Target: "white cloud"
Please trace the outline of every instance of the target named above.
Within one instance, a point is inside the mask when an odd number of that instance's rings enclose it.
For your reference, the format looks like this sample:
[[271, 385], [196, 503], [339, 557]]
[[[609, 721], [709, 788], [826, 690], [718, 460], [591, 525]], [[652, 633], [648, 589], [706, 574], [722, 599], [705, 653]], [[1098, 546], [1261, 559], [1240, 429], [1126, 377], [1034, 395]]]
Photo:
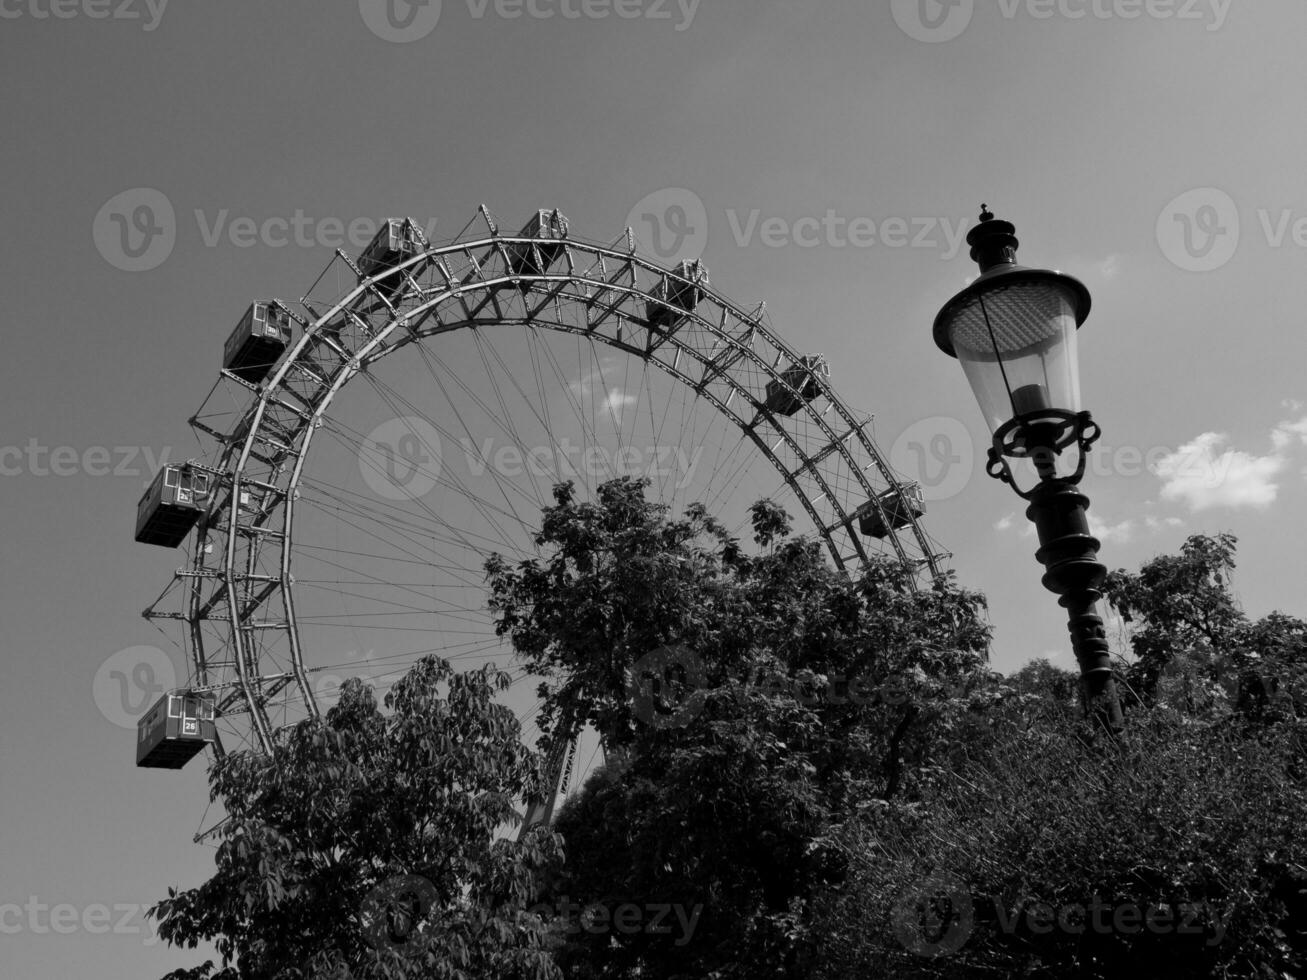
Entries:
[[1282, 421], [1272, 430], [1271, 437], [1274, 449], [1280, 452], [1295, 444], [1307, 445], [1307, 416], [1304, 417], [1296, 421]]
[[614, 412], [620, 420], [622, 409], [637, 402], [637, 397], [626, 393], [620, 388], [611, 388], [605, 398], [602, 406], [604, 410]]
[[[1162, 482], [1161, 499], [1183, 501], [1194, 512], [1217, 507], [1267, 507], [1277, 499], [1279, 485], [1276, 480], [1289, 464], [1288, 452], [1307, 446], [1307, 414], [1297, 419], [1286, 419], [1276, 424], [1270, 432], [1271, 452], [1261, 456], [1230, 448], [1226, 433], [1205, 432], [1176, 451], [1162, 458], [1154, 468]], [[1302, 411], [1303, 403], [1291, 399], [1284, 402], [1284, 407], [1295, 413]]]
[[1129, 541], [1133, 534], [1134, 526], [1134, 521], [1129, 519], [1115, 524], [1110, 524], [1098, 518], [1092, 514], [1087, 514], [1090, 533], [1102, 543], [1114, 542], [1123, 543]]
[[1099, 267], [1099, 271], [1102, 277], [1106, 280], [1114, 279], [1119, 274], [1121, 266], [1119, 255], [1113, 253], [1100, 263]]
[[1158, 518], [1150, 515], [1145, 517], [1145, 526], [1151, 531], [1159, 531], [1167, 527], [1177, 527], [1182, 525], [1183, 521], [1178, 517]]
[[[621, 387], [606, 387], [602, 369], [587, 372], [576, 380], [568, 383], [575, 398], [582, 404], [590, 402], [611, 421], [615, 420], [620, 423], [623, 409], [638, 402], [638, 396], [626, 393]], [[605, 359], [603, 364], [607, 364], [610, 359]]]
[[591, 371], [582, 375], [576, 380], [569, 382], [569, 387], [575, 396], [583, 399], [589, 397], [594, 387], [597, 380], [601, 378], [601, 373], [598, 371]]
[[1227, 447], [1228, 437], [1225, 433], [1206, 432], [1160, 459], [1155, 466], [1155, 474], [1162, 479], [1161, 499], [1183, 501], [1194, 512], [1217, 507], [1267, 507], [1277, 498], [1278, 486], [1274, 479], [1283, 469], [1286, 463], [1276, 436], [1271, 437], [1276, 450], [1265, 456], [1257, 456]]
[[1037, 533], [1033, 523], [1022, 519], [1018, 513], [1014, 512], [1006, 515], [995, 522], [993, 526], [995, 530], [1001, 533], [1017, 528], [1020, 537], [1025, 538], [1032, 537]]

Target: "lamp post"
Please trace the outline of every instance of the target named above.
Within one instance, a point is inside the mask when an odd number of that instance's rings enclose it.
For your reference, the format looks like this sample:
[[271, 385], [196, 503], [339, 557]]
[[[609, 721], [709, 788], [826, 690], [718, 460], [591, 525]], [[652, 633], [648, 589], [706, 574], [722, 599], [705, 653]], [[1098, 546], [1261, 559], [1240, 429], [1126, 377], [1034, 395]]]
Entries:
[[[1086, 515], [1089, 499], [1077, 489], [1085, 469], [1088, 451], [1101, 432], [1087, 411], [1081, 411], [1076, 339], [1091, 306], [1090, 293], [1080, 281], [1058, 272], [1016, 265], [1017, 238], [1012, 223], [997, 219], [982, 205], [980, 223], [967, 234], [971, 257], [980, 265], [980, 277], [947, 302], [935, 320], [933, 334], [938, 347], [960, 361], [993, 436], [986, 472], [1009, 485], [1028, 504], [1026, 515], [1036, 526], [1040, 546], [1035, 557], [1046, 569], [1042, 582], [1067, 610], [1072, 644], [1081, 672], [1086, 711], [1114, 730], [1121, 726], [1121, 714], [1103, 622], [1096, 609], [1107, 568], [1096, 559], [1100, 542], [1090, 534]], [[1026, 491], [1019, 486], [1010, 461], [1027, 460], [1033, 467], [1037, 481]], [[1057, 467], [1064, 450], [1075, 446], [1075, 467]]]

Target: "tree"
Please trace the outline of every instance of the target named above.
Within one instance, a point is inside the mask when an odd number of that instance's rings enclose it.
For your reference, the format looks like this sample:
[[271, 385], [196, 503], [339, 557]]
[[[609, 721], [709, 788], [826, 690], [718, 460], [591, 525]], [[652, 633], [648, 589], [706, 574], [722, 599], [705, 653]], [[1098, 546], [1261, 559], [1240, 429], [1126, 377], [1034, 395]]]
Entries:
[[1236, 538], [1227, 532], [1215, 536], [1195, 535], [1186, 540], [1178, 556], [1161, 556], [1144, 564], [1136, 575], [1120, 569], [1110, 574], [1103, 589], [1108, 602], [1128, 624], [1136, 624], [1129, 639], [1136, 661], [1127, 674], [1128, 684], [1138, 697], [1150, 704], [1156, 700], [1160, 678], [1178, 660], [1203, 667], [1206, 679], [1215, 680], [1214, 658], [1229, 648], [1244, 619], [1228, 588], [1235, 562]]
[[841, 980], [852, 975], [928, 978], [1165, 976], [1179, 978], [1300, 976], [1307, 965], [1307, 842], [1307, 794], [1301, 741], [1283, 726], [1252, 734], [1230, 725], [1185, 726], [1175, 713], [1160, 709], [1131, 711], [1114, 752], [1091, 751], [1066, 725], [1013, 726], [985, 753], [950, 771], [915, 806], [895, 805], [867, 810], [843, 827], [839, 845], [851, 858], [848, 880], [825, 894], [814, 919], [823, 941], [814, 980]]
[[551, 886], [553, 900], [593, 908], [668, 906], [679, 911], [680, 930], [577, 930], [558, 956], [569, 977], [752, 978], [809, 976], [816, 943], [811, 916], [812, 901], [845, 875], [845, 860], [833, 844], [836, 829], [861, 803], [914, 796], [954, 682], [979, 672], [988, 641], [982, 597], [948, 583], [914, 592], [910, 570], [889, 561], [876, 562], [857, 581], [829, 567], [817, 542], [789, 536], [789, 518], [772, 502], [753, 507], [754, 538], [764, 553], [750, 556], [699, 506], [677, 519], [644, 498], [642, 480], [605, 483], [593, 503], [578, 503], [569, 484], [558, 488], [537, 540], [544, 557], [513, 566], [495, 559], [488, 568], [498, 628], [535, 672], [544, 675], [542, 728], [562, 740], [587, 721], [603, 735], [611, 763], [563, 808], [555, 827], [565, 840], [566, 862]]
[[1109, 575], [1104, 591], [1109, 602], [1132, 627], [1130, 642], [1137, 659], [1126, 674], [1131, 688], [1145, 704], [1161, 703], [1191, 716], [1217, 718], [1234, 711], [1244, 718], [1267, 721], [1293, 714], [1307, 716], [1307, 623], [1278, 612], [1250, 623], [1230, 591], [1238, 539], [1225, 532], [1214, 536], [1193, 535], [1184, 542], [1179, 555], [1160, 556], [1145, 563], [1137, 574], [1119, 570]]
[[194, 948], [199, 941], [215, 942], [223, 963], [215, 974], [212, 962], [168, 975], [170, 980], [292, 980], [402, 978], [553, 980], [562, 976], [548, 952], [558, 939], [549, 919], [528, 911], [543, 879], [560, 856], [556, 837], [542, 829], [521, 843], [496, 838], [496, 829], [515, 818], [514, 801], [538, 786], [538, 758], [519, 742], [519, 726], [512, 712], [492, 699], [509, 684], [508, 675], [491, 667], [457, 674], [444, 659], [425, 658], [394, 686], [381, 713], [370, 690], [355, 678], [343, 685], [339, 702], [322, 721], [307, 720], [282, 733], [270, 757], [233, 751], [210, 770], [211, 796], [225, 807], [214, 876], [198, 888], [176, 892], [150, 910], [165, 941]]
[[1071, 676], [1041, 660], [985, 690], [984, 721], [913, 800], [862, 809], [842, 826], [837, 844], [851, 858], [847, 880], [825, 894], [815, 917], [824, 940], [814, 977], [834, 979], [859, 974], [926, 978], [1111, 976], [1238, 977], [1302, 976], [1307, 959], [1307, 742], [1302, 679], [1307, 660], [1307, 623], [1279, 612], [1250, 623], [1229, 591], [1236, 539], [1197, 535], [1185, 542], [1180, 554], [1154, 558], [1135, 573], [1113, 572], [1106, 594], [1134, 627], [1132, 685], [1141, 693], [1119, 738], [1102, 752], [1068, 716]]
[[1255, 721], [1274, 721], [1290, 717], [1307, 718], [1307, 622], [1279, 612], [1273, 612], [1260, 620], [1247, 625], [1231, 658], [1238, 675], [1237, 711]]

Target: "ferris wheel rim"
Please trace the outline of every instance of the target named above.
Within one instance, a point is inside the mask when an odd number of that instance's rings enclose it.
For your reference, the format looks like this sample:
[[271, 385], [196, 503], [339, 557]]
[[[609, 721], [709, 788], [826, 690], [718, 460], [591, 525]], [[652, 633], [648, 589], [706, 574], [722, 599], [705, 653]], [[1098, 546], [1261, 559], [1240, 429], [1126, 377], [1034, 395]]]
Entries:
[[[708, 284], [690, 281], [636, 253], [568, 236], [568, 271], [503, 275], [449, 286], [424, 296], [422, 303], [401, 311], [385, 300], [391, 316], [324, 388], [323, 396], [311, 411], [297, 450], [293, 446], [275, 469], [278, 475], [294, 459], [283, 487], [280, 587], [289, 625], [293, 676], [276, 675], [283, 688], [294, 684], [311, 715], [319, 710], [298, 643], [294, 606], [294, 580], [289, 570], [294, 550], [295, 501], [316, 430], [324, 425], [335, 397], [365, 369], [400, 349], [435, 335], [487, 325], [530, 326], [580, 334], [572, 324], [539, 316], [551, 302], [576, 302], [568, 288], [595, 289], [619, 296], [618, 301], [668, 303], [633, 278], [630, 285], [577, 273], [572, 261], [573, 251], [646, 271], [658, 282], [673, 279], [694, 288], [724, 313], [721, 327], [692, 310], [676, 310], [738, 354], [724, 367], [713, 370], [713, 378], [727, 382], [755, 412], [750, 425], [702, 383], [671, 370], [648, 349], [623, 344], [591, 327], [588, 337], [656, 365], [713, 405], [717, 413], [739, 428], [794, 491], [839, 568], [846, 564], [832, 537], [841, 525], [848, 530], [856, 515], [827, 483], [808, 453], [729, 372], [739, 362], [748, 361], [769, 380], [779, 382], [792, 396], [800, 394], [782, 374], [802, 356], [764, 322], [762, 308], [749, 314]], [[380, 294], [376, 284], [412, 269], [439, 263], [445, 256], [513, 245], [535, 247], [540, 239], [494, 232], [487, 237], [441, 244], [364, 277], [337, 302], [310, 322], [279, 302], [304, 328], [244, 411], [244, 437], [226, 444], [216, 469], [231, 476], [226, 506], [233, 515], [261, 432], [269, 402], [280, 392], [288, 374], [333, 322], [351, 313], [362, 297]], [[876, 499], [876, 489], [850, 452], [848, 440], [856, 440], [886, 486], [902, 495], [905, 483], [890, 468], [866, 430], [869, 419], [860, 423], [827, 380], [813, 376], [828, 410], [816, 412], [817, 397], [798, 397], [799, 410], [829, 438], [829, 451], [843, 455], [863, 489]], [[261, 741], [272, 736], [263, 713], [263, 675], [250, 675], [251, 662], [242, 649], [243, 616], [236, 587], [237, 520], [232, 516], [225, 531], [223, 567], [238, 686]], [[425, 330], [410, 327], [414, 320], [420, 324], [445, 303], [480, 297], [479, 311], [501, 290], [511, 285], [543, 301], [529, 315], [443, 321]], [[827, 525], [798, 486], [797, 477], [806, 470], [842, 520]], [[769, 419], [772, 428], [804, 464], [790, 472], [756, 431]], [[940, 559], [914, 514], [908, 522], [932, 577], [940, 580]], [[658, 346], [671, 346], [709, 370], [713, 361], [678, 340], [673, 329]], [[726, 331], [725, 312], [750, 328], [749, 345]], [[771, 365], [752, 348], [754, 337], [761, 337], [778, 355]], [[898, 527], [887, 535], [900, 560], [912, 561], [899, 539]], [[858, 563], [865, 566], [872, 556], [850, 529]], [[831, 409], [849, 428], [841, 435], [824, 417]], [[383, 342], [397, 330], [408, 333], [392, 344]], [[196, 530], [197, 541], [210, 530], [206, 523]], [[194, 652], [197, 670], [203, 667], [199, 646]], [[200, 567], [202, 548], [195, 548], [194, 564]], [[357, 269], [342, 252], [338, 256]]]

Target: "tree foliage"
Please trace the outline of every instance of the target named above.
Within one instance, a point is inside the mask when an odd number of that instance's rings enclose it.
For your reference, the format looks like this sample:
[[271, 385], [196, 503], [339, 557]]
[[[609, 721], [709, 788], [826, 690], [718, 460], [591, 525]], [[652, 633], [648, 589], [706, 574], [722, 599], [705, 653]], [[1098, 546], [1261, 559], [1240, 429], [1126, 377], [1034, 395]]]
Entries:
[[917, 801], [873, 808], [845, 825], [842, 845], [854, 860], [846, 886], [826, 894], [819, 920], [826, 926], [817, 976], [836, 978], [860, 971], [906, 977], [1302, 976], [1307, 964], [1307, 722], [1301, 681], [1307, 662], [1307, 624], [1279, 612], [1250, 623], [1230, 590], [1236, 542], [1232, 535], [1195, 536], [1177, 554], [1154, 558], [1135, 573], [1113, 572], [1106, 595], [1133, 627], [1130, 684], [1139, 695], [1118, 743], [1092, 751], [1071, 710], [1074, 676], [1038, 661], [996, 684], [985, 710], [988, 737], [968, 739]]
[[1269, 715], [1307, 717], [1307, 623], [1277, 611], [1253, 623], [1245, 615], [1230, 589], [1238, 541], [1233, 534], [1193, 535], [1184, 542], [1179, 555], [1157, 557], [1145, 563], [1137, 574], [1119, 570], [1109, 576], [1104, 591], [1109, 602], [1132, 628], [1130, 643], [1136, 659], [1127, 672], [1127, 683], [1141, 702], [1177, 709], [1192, 717], [1219, 717], [1234, 711], [1249, 718]]
[[1232, 535], [1190, 537], [1180, 552], [1110, 576], [1105, 593], [1132, 628], [1131, 709], [1119, 740], [1094, 740], [1079, 711], [1077, 676], [1039, 660], [1006, 678], [984, 669], [989, 637], [983, 597], [947, 579], [919, 590], [908, 567], [875, 560], [855, 579], [831, 569], [818, 542], [792, 536], [789, 515], [769, 500], [752, 507], [753, 548], [745, 548], [699, 505], [678, 516], [645, 498], [643, 480], [613, 480], [584, 502], [564, 483], [543, 515], [536, 558], [515, 564], [492, 556], [486, 574], [497, 629], [540, 682], [545, 750], [590, 724], [604, 737], [607, 762], [565, 803], [552, 829], [537, 829], [522, 843], [501, 839], [522, 800], [542, 790], [538, 755], [524, 746], [513, 713], [496, 701], [509, 679], [492, 668], [460, 674], [435, 657], [420, 662], [378, 707], [369, 688], [351, 680], [326, 718], [282, 732], [271, 758], [232, 752], [211, 769], [212, 794], [227, 809], [212, 879], [157, 904], [161, 935], [176, 946], [215, 942], [223, 961], [173, 973], [169, 980], [437, 977], [524, 980], [841, 980], [853, 976], [937, 977], [1302, 976], [1307, 968], [1307, 623], [1278, 612], [1250, 622], [1230, 590], [1236, 543]]
[[[515, 566], [491, 563], [492, 602], [501, 628], [533, 669], [553, 679], [540, 689], [553, 733], [565, 738], [575, 723], [592, 722], [606, 738], [613, 763], [570, 803], [556, 822], [569, 856], [553, 893], [585, 905], [672, 905], [686, 914], [701, 909], [693, 937], [642, 930], [582, 935], [560, 953], [560, 962], [572, 977], [805, 977], [812, 965], [812, 899], [845, 875], [844, 861], [831, 844], [835, 829], [860, 802], [916, 793], [915, 766], [928, 755], [947, 686], [979, 671], [988, 639], [981, 596], [949, 585], [917, 593], [907, 569], [879, 561], [858, 581], [832, 570], [816, 541], [785, 538], [789, 518], [773, 503], [753, 507], [754, 540], [767, 550], [751, 557], [699, 507], [678, 521], [644, 498], [641, 481], [607, 483], [594, 504], [578, 504], [562, 486], [537, 541], [547, 557]], [[669, 726], [639, 715], [629, 694], [645, 655], [673, 644], [693, 656], [698, 709], [686, 724]], [[673, 676], [661, 693], [678, 704], [692, 693]]]
[[891, 805], [871, 810], [845, 827], [842, 845], [853, 859], [847, 885], [827, 894], [818, 918], [825, 941], [814, 977], [831, 980], [855, 975], [930, 978], [1009, 977], [1298, 977], [1307, 962], [1307, 803], [1301, 733], [1281, 726], [1250, 738], [1233, 726], [1185, 727], [1172, 714], [1133, 712], [1114, 751], [1091, 752], [1069, 727], [1008, 727], [991, 752], [965, 760], [941, 779], [919, 805]]
[[223, 962], [172, 973], [169, 980], [295, 980], [430, 977], [460, 980], [488, 977], [552, 980], [561, 977], [547, 949], [554, 943], [548, 922], [527, 912], [545, 873], [558, 856], [556, 839], [544, 830], [521, 844], [496, 838], [496, 829], [514, 818], [514, 801], [535, 788], [539, 777], [537, 758], [520, 743], [518, 722], [509, 709], [493, 700], [509, 678], [491, 667], [460, 674], [436, 657], [417, 664], [385, 698], [390, 714], [380, 712], [370, 689], [353, 679], [342, 687], [340, 700], [321, 721], [305, 721], [283, 733], [270, 757], [235, 751], [214, 764], [210, 774], [212, 796], [225, 807], [214, 876], [196, 889], [173, 891], [151, 911], [166, 942], [193, 948], [201, 941], [214, 942]]

